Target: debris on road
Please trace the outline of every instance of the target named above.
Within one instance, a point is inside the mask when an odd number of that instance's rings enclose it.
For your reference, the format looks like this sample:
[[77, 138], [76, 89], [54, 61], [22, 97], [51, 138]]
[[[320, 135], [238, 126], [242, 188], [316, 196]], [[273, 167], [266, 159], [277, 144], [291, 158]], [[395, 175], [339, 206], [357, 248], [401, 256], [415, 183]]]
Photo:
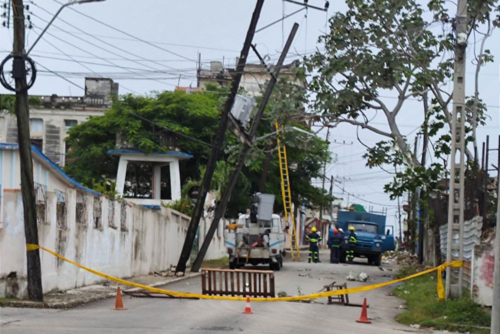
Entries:
[[351, 271], [347, 277], [345, 278], [349, 281], [356, 281], [356, 275]]
[[366, 282], [367, 281], [369, 277], [365, 272], [361, 272], [358, 276], [358, 278], [357, 276], [358, 281], [362, 282]]
[[367, 281], [369, 277], [365, 272], [361, 272], [361, 273], [357, 275], [353, 272], [350, 272], [348, 276], [345, 278], [349, 281], [367, 282], [365, 281]]
[[384, 254], [383, 261], [383, 263], [388, 264], [409, 265], [411, 265], [417, 262], [417, 256], [413, 255], [406, 251], [399, 251], [397, 252], [393, 251], [389, 251]]

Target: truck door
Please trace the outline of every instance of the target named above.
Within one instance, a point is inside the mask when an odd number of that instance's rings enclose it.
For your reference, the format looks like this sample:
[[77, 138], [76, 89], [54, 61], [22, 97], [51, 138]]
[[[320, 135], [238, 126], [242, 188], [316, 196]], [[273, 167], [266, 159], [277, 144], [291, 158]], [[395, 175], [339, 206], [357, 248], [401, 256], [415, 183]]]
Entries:
[[386, 231], [384, 235], [382, 235], [382, 242], [383, 240], [382, 247], [383, 251], [393, 251], [395, 250], [394, 231], [394, 227], [392, 226], [386, 226]]

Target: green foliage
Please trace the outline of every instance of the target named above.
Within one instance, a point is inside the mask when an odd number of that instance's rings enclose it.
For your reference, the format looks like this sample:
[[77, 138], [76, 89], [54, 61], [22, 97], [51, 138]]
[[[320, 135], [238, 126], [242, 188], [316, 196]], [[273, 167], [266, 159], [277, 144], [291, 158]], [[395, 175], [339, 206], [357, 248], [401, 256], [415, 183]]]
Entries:
[[[438, 181], [444, 177], [445, 164], [451, 151], [450, 123], [452, 116], [449, 105], [451, 99], [439, 87], [451, 80], [453, 75], [455, 36], [453, 26], [456, 20], [450, 16], [444, 0], [432, 0], [427, 3], [427, 10], [419, 3], [413, 0], [405, 1], [379, 0], [373, 1], [347, 0], [348, 10], [344, 13], [337, 13], [329, 21], [329, 31], [318, 39], [326, 48], [305, 59], [305, 68], [310, 76], [309, 89], [317, 95], [312, 105], [320, 121], [336, 124], [346, 122], [390, 138], [368, 148], [365, 156], [369, 168], [393, 166], [402, 166], [408, 170], [396, 174], [393, 181], [384, 187], [393, 199], [405, 192], [412, 192], [419, 187], [429, 191], [438, 190]], [[433, 107], [425, 111], [425, 121], [422, 125], [422, 133], [429, 135], [431, 144], [429, 150], [434, 150], [435, 162], [430, 165], [420, 166], [420, 162], [413, 154], [409, 144], [399, 129], [397, 119], [408, 99], [427, 98], [429, 94]], [[497, 0], [473, 0], [469, 5], [469, 29], [477, 29], [483, 25], [497, 24], [500, 11]], [[466, 97], [466, 143], [472, 142], [472, 123], [485, 124], [487, 106], [477, 97]], [[379, 113], [385, 116], [390, 129], [387, 133], [369, 122]], [[494, 60], [489, 50], [485, 50], [475, 59], [481, 66]], [[397, 101], [392, 105], [386, 104], [380, 96], [392, 94], [397, 93]], [[441, 32], [430, 29], [431, 25], [443, 25]], [[427, 21], [428, 13], [433, 14], [433, 20]], [[474, 110], [477, 118], [473, 120]]]
[[[193, 206], [189, 195], [190, 191], [199, 186], [204, 174], [204, 169], [211, 151], [211, 146], [172, 133], [130, 114], [133, 113], [169, 129], [188, 135], [206, 143], [211, 143], [217, 131], [220, 113], [226, 95], [209, 86], [209, 91], [197, 94], [188, 94], [181, 92], [164, 92], [145, 97], [125, 96], [114, 102], [112, 108], [102, 117], [91, 117], [88, 122], [73, 127], [66, 142], [71, 149], [65, 171], [79, 181], [90, 185], [94, 179], [97, 183], [113, 180], [116, 176], [118, 161], [116, 157], [108, 155], [107, 151], [116, 148], [116, 136], [119, 132], [130, 145], [147, 153], [167, 151], [177, 147], [182, 151], [191, 154], [195, 157], [181, 162], [182, 199], [177, 203], [170, 204], [180, 211], [189, 214]], [[297, 170], [290, 170], [290, 179], [294, 204], [301, 205], [305, 200], [308, 207], [329, 204], [330, 197], [323, 191], [310, 184], [310, 179], [321, 176], [323, 163], [330, 160], [327, 143], [317, 138], [311, 138], [295, 132], [288, 132], [280, 136], [281, 143], [286, 145], [289, 165], [297, 164]], [[272, 97], [256, 137], [264, 136], [275, 130], [275, 122], [279, 121], [282, 126], [296, 126], [307, 130], [304, 126], [303, 104], [306, 100], [306, 90], [295, 83], [281, 79]], [[239, 213], [244, 212], [250, 203], [250, 197], [252, 193], [259, 191], [267, 147], [272, 141], [270, 136], [269, 140], [262, 140], [252, 151], [243, 169], [228, 205], [227, 216], [234, 217]], [[216, 192], [218, 200], [226, 186], [241, 148], [241, 142], [228, 130], [223, 155], [218, 163], [210, 189]], [[276, 195], [276, 212], [282, 212], [280, 171], [277, 152], [273, 150], [265, 190]]]
[[411, 280], [394, 290], [395, 295], [405, 300], [407, 305], [407, 310], [397, 317], [397, 321], [407, 325], [414, 324], [419, 324], [423, 327], [431, 327], [437, 330], [444, 330], [477, 333], [489, 333], [489, 330], [485, 330], [491, 325], [491, 314], [489, 310], [482, 308], [468, 297], [464, 297], [459, 299], [448, 299], [444, 301], [439, 300], [437, 295], [436, 288], [437, 284], [435, 275], [428, 274]]
[[[15, 102], [16, 100], [15, 95], [12, 95], [0, 94], [0, 112], [4, 110], [11, 114], [15, 114]], [[42, 101], [37, 97], [30, 96], [28, 102], [29, 100], [29, 105], [32, 107], [39, 107], [42, 105]]]
[[[93, 178], [99, 182], [114, 178], [116, 174], [118, 161], [116, 157], [108, 155], [107, 151], [116, 148], [116, 134], [121, 132], [128, 144], [136, 149], [149, 153], [169, 151], [175, 147], [182, 151], [191, 153], [198, 158], [183, 162], [183, 176], [190, 176], [196, 171], [201, 160], [206, 158], [210, 151], [210, 147], [199, 142], [175, 135], [165, 129], [170, 129], [179, 133], [191, 136], [203, 142], [210, 143], [214, 134], [219, 115], [217, 108], [219, 104], [219, 95], [211, 92], [202, 94], [187, 94], [183, 92], [165, 92], [146, 97], [125, 96], [114, 102], [112, 108], [102, 117], [92, 117], [86, 122], [72, 128], [67, 139], [67, 143], [71, 148], [71, 152], [68, 157], [69, 162], [64, 169], [76, 179], [82, 182], [90, 183]], [[161, 126], [157, 126], [134, 115], [135, 114]]]
[[181, 199], [176, 201], [165, 204], [162, 204], [162, 206], [175, 210], [189, 216], [191, 216], [193, 212], [193, 204], [191, 199], [190, 198], [182, 197]]
[[115, 200], [120, 198], [120, 196], [118, 196], [118, 192], [116, 192], [116, 183], [114, 182], [96, 182], [93, 179], [91, 185], [83, 185], [88, 188], [92, 189], [106, 196], [111, 200]]

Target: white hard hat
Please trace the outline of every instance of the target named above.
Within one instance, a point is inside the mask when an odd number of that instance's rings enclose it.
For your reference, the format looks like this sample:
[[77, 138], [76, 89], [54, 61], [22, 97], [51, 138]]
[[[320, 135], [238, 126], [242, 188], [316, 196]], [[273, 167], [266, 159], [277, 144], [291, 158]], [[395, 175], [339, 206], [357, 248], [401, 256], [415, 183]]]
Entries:
[[343, 229], [341, 228], [339, 228], [338, 231], [341, 231], [339, 232], [344, 233]]

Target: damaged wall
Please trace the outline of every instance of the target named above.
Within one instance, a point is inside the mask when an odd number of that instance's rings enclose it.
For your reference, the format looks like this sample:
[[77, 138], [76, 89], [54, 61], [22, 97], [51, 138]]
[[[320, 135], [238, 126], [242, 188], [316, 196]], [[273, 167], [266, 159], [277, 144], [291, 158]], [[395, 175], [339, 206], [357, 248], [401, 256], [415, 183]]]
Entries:
[[[40, 153], [33, 150], [34, 180], [41, 194], [37, 199], [39, 205], [44, 205], [45, 216], [38, 220], [39, 244], [83, 265], [106, 274], [122, 278], [145, 275], [152, 271], [164, 271], [177, 264], [185, 237], [190, 218], [176, 211], [162, 207], [158, 211], [123, 201], [112, 201], [100, 194], [83, 187], [71, 179]], [[20, 298], [26, 297], [26, 250], [23, 216], [23, 205], [20, 187], [19, 158], [16, 145], [0, 144], [0, 199], [0, 252], [1, 256], [0, 275], [0, 297], [16, 295]], [[41, 251], [43, 292], [65, 290], [101, 282], [103, 279], [57, 258], [49, 253]], [[206, 258], [215, 259], [225, 256], [225, 250], [222, 232], [215, 236]]]

